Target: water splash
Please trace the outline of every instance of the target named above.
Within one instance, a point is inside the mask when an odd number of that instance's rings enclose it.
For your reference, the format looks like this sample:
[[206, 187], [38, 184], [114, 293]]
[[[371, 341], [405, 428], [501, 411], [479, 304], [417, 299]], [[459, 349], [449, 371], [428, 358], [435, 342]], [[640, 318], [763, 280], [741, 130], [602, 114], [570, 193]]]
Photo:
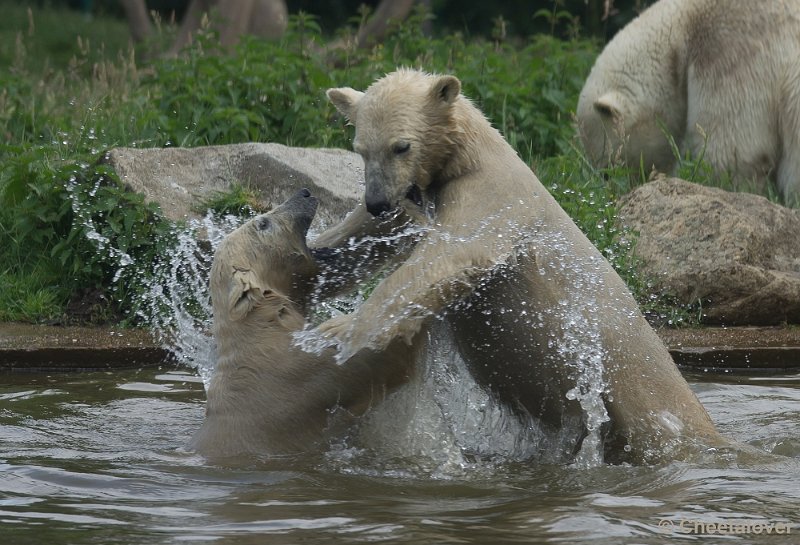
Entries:
[[159, 243], [168, 249], [153, 263], [136, 263], [132, 256], [116, 247], [113, 241], [99, 232], [92, 216], [92, 203], [103, 180], [99, 179], [90, 185], [80, 184], [77, 176], [70, 176], [65, 185], [76, 220], [81, 226], [86, 237], [94, 246], [99, 254], [116, 269], [112, 282], [139, 291], [135, 303], [135, 316], [141, 320], [161, 344], [171, 352], [179, 363], [197, 369], [205, 384], [209, 384], [215, 361], [214, 343], [210, 333], [212, 312], [208, 284], [209, 274], [214, 251], [224, 236], [245, 220], [232, 216], [216, 218], [210, 212], [202, 219], [189, 221], [186, 225], [175, 226]]
[[418, 374], [415, 380], [390, 396], [363, 418], [354, 433], [328, 453], [328, 460], [345, 472], [371, 475], [377, 469], [382, 475], [399, 473], [425, 474], [432, 478], [445, 480], [494, 471], [505, 464], [535, 460], [540, 463], [563, 464], [568, 460], [562, 454], [572, 449], [572, 436], [545, 432], [534, 420], [521, 418], [509, 407], [501, 403], [475, 381], [458, 351], [445, 322], [437, 321], [430, 328], [425, 345], [420, 349]]
[[[336, 355], [336, 363], [343, 364], [350, 356], [343, 352], [338, 340], [322, 336], [316, 327], [326, 319], [355, 311], [359, 305], [365, 301], [378, 282], [393, 271], [395, 267], [383, 266], [376, 273], [370, 272], [373, 261], [379, 253], [378, 248], [392, 247], [395, 256], [402, 256], [431, 229], [427, 226], [421, 226], [408, 222], [391, 235], [378, 238], [370, 236], [349, 240], [346, 247], [342, 249], [332, 249], [339, 254], [353, 252], [363, 257], [356, 264], [348, 261], [347, 266], [340, 268], [328, 266], [321, 271], [310, 298], [311, 311], [304, 329], [293, 334], [294, 344], [304, 351], [318, 356], [327, 348], [338, 348]], [[346, 284], [349, 278], [372, 278], [356, 287], [355, 293], [342, 295], [332, 298], [324, 296], [329, 284]], [[316, 233], [310, 233], [309, 238], [313, 239]]]
[[601, 425], [610, 420], [603, 398], [608, 389], [603, 376], [605, 352], [597, 330], [584, 319], [581, 324], [574, 322], [569, 324], [573, 331], [585, 331], [589, 335], [579, 340], [572, 335], [568, 335], [558, 343], [558, 351], [573, 367], [573, 378], [577, 384], [566, 393], [567, 400], [578, 401], [583, 411], [585, 420], [584, 424], [588, 433], [574, 462], [577, 467], [586, 469], [603, 465], [603, 450]]
[[145, 283], [145, 288], [139, 297], [137, 314], [150, 328], [162, 344], [169, 348], [180, 363], [197, 369], [206, 387], [210, 384], [215, 362], [215, 347], [211, 331], [212, 310], [208, 285], [209, 275], [214, 252], [225, 234], [243, 221], [231, 215], [218, 220], [209, 212], [202, 220], [190, 220], [187, 227], [176, 229], [173, 246], [152, 265], [152, 275]]
[[90, 198], [94, 197], [102, 181], [100, 178], [87, 192], [78, 182], [77, 176], [71, 175], [65, 184], [65, 188], [70, 199], [74, 216], [83, 228], [85, 236], [94, 243], [99, 251], [105, 253], [110, 260], [117, 265], [117, 271], [112, 282], [117, 282], [123, 273], [123, 269], [134, 264], [132, 257], [114, 246], [109, 239], [98, 232], [92, 218], [92, 211], [88, 204]]
[[[456, 236], [446, 232], [430, 231], [421, 244], [432, 244], [445, 248], [458, 248], [475, 242], [506, 237], [517, 242], [504, 254], [499, 256], [495, 271], [481, 282], [487, 286], [501, 277], [510, 277], [523, 259], [537, 264], [541, 278], [559, 278], [561, 284], [569, 287], [550, 308], [520, 308], [520, 302], [509, 299], [508, 309], [496, 302], [484, 304], [481, 300], [482, 283], [475, 288], [476, 296], [459, 304], [455, 312], [483, 312], [486, 326], [497, 328], [513, 321], [517, 344], [532, 349], [538, 358], [537, 336], [544, 326], [547, 332], [547, 357], [556, 365], [563, 365], [572, 384], [564, 393], [563, 403], [577, 402], [583, 414], [583, 424], [587, 433], [574, 460], [575, 468], [591, 468], [603, 464], [603, 424], [610, 420], [604, 401], [609, 389], [604, 376], [607, 355], [602, 337], [604, 308], [597, 298], [597, 287], [603, 285], [606, 269], [601, 256], [594, 254], [583, 256], [573, 248], [575, 243], [558, 230], [540, 224], [534, 227], [508, 222], [499, 227], [496, 218], [487, 218], [467, 234]], [[478, 388], [457, 352], [445, 328], [439, 327], [429, 343], [432, 351], [424, 358], [427, 371], [435, 376], [436, 387], [427, 386], [440, 393], [426, 401], [418, 398], [412, 408], [394, 407], [391, 415], [414, 413], [391, 436], [401, 437], [408, 448], [424, 440], [424, 430], [436, 429], [437, 422], [445, 422], [451, 443], [460, 452], [488, 453], [502, 457], [533, 456], [540, 460], [547, 457], [546, 450], [562, 453], [573, 453], [575, 436], [569, 435], [574, 423], [562, 423], [563, 434], [545, 438], [537, 421], [524, 422]], [[385, 294], [385, 305], [403, 309], [387, 320], [420, 319], [426, 315], [436, 321], [425, 308], [412, 308], [403, 299], [395, 306], [392, 297], [403, 298], [402, 289], [393, 294]], [[295, 338], [306, 350], [318, 353], [335, 344], [333, 340], [323, 338], [312, 328], [308, 328]], [[518, 430], [510, 435], [520, 444], [501, 446], [510, 422], [530, 428], [523, 434]], [[423, 407], [432, 403], [439, 407], [434, 416], [425, 417]], [[339, 360], [348, 353], [346, 336], [343, 347], [339, 345]], [[487, 437], [486, 444], [481, 446], [471, 441], [476, 437]], [[435, 452], [435, 447], [429, 445], [416, 451]], [[533, 248], [543, 249], [540, 255], [527, 255]], [[411, 438], [402, 433], [407, 429], [416, 430]], [[413, 255], [403, 262], [414, 265]], [[448, 397], [443, 393], [455, 391], [459, 394]], [[409, 286], [413, 286], [416, 278], [408, 278]], [[431, 264], [417, 262], [416, 266], [425, 267]], [[447, 457], [447, 464], [459, 457]], [[515, 293], [513, 286], [509, 286], [508, 293]], [[495, 320], [493, 314], [505, 316]], [[475, 390], [463, 386], [471, 383]], [[381, 425], [391, 427], [387, 420]], [[438, 452], [450, 452], [446, 447]]]
[[565, 297], [559, 300], [553, 312], [561, 321], [560, 335], [554, 335], [549, 342], [561, 361], [571, 368], [570, 376], [575, 385], [566, 392], [566, 399], [578, 402], [582, 410], [587, 434], [574, 461], [574, 467], [586, 469], [603, 465], [603, 448], [602, 425], [610, 420], [603, 397], [610, 391], [604, 376], [605, 367], [604, 362], [607, 358], [602, 336], [603, 307], [597, 299], [597, 287], [603, 284], [603, 268], [600, 263], [601, 257], [596, 255], [577, 257], [572, 249], [572, 242], [561, 233], [550, 231], [538, 242], [552, 249], [550, 256], [558, 256], [552, 262], [540, 264], [542, 275], [552, 274], [555, 268], [570, 289], [565, 291]]
[[[420, 366], [420, 378], [369, 414], [359, 426], [361, 437], [368, 437], [370, 445], [380, 444], [386, 458], [409, 456], [424, 460], [434, 475], [449, 476], [487, 464], [534, 459], [550, 463], [565, 463], [558, 453], [570, 452], [569, 435], [547, 434], [534, 420], [521, 418], [496, 400], [475, 382], [443, 323], [435, 319]], [[173, 247], [151, 265], [152, 278], [146, 282], [136, 313], [181, 363], [197, 370], [208, 388], [215, 364], [214, 341], [211, 335], [212, 310], [207, 282], [214, 252], [224, 236], [247, 220], [231, 216], [218, 218], [210, 214], [175, 231]], [[601, 425], [609, 419], [603, 400], [608, 389], [603, 376], [605, 354], [600, 337], [600, 306], [592, 295], [597, 280], [596, 263], [560, 260], [542, 264], [545, 269], [557, 269], [576, 288], [552, 310], [562, 321], [561, 334], [551, 338], [552, 348], [572, 370], [573, 387], [567, 392], [565, 401], [574, 400], [580, 404], [588, 432], [574, 466], [593, 467], [602, 464]], [[329, 301], [315, 293], [315, 308], [309, 323], [318, 323], [337, 312], [350, 312], [368, 296], [367, 292]], [[85, 224], [88, 238], [118, 263], [117, 279], [136, 269], [130, 256], [113, 248], [91, 225]], [[521, 257], [532, 235], [542, 244], [542, 233], [521, 233], [518, 226], [509, 225], [503, 234], [521, 241], [519, 248], [503, 258], [510, 267]], [[408, 227], [389, 241], [399, 248], [419, 242], [428, 227]], [[318, 338], [310, 327], [297, 335], [297, 341], [310, 351], [321, 352], [330, 342]], [[571, 243], [559, 234], [548, 234], [544, 243], [557, 249], [555, 255], [572, 256]], [[481, 229], [461, 239], [436, 232], [441, 242], [454, 246], [470, 242], [483, 234]], [[348, 444], [332, 451], [333, 458], [350, 459], [360, 447]], [[80, 198], [75, 189], [75, 180], [70, 180], [76, 215], [80, 218]], [[386, 244], [386, 239], [364, 239], [357, 244]], [[320, 278], [320, 286], [333, 278], [337, 271], [330, 271]], [[525, 312], [520, 318], [529, 320], [534, 329], [536, 320]], [[493, 221], [487, 220], [481, 224], [490, 229]]]

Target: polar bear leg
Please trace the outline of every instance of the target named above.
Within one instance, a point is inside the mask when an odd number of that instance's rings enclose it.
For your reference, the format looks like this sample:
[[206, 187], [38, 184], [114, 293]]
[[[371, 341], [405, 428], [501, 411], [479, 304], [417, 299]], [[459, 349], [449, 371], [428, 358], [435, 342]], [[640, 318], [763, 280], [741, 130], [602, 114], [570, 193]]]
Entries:
[[[778, 188], [787, 206], [800, 206], [800, 92], [787, 92], [788, 97], [784, 112], [780, 119], [781, 126], [782, 148], [783, 152], [778, 165], [776, 180]], [[800, 86], [800, 68], [795, 77], [791, 79], [794, 90]]]

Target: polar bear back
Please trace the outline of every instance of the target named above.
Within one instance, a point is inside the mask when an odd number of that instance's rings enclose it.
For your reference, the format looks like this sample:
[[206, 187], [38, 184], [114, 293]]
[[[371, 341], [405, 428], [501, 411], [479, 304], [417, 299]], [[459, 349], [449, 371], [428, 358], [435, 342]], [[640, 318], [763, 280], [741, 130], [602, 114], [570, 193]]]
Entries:
[[772, 180], [790, 202], [800, 193], [800, 14], [800, 0], [772, 0], [756, 2], [725, 2], [717, 0], [660, 0], [622, 30], [606, 47], [598, 58], [581, 93], [578, 108], [579, 129], [589, 158], [600, 167], [620, 160], [630, 166], [669, 173], [675, 170], [676, 158], [669, 141], [670, 136], [683, 153], [704, 157], [719, 174], [729, 174], [748, 188], [766, 190], [766, 184]]

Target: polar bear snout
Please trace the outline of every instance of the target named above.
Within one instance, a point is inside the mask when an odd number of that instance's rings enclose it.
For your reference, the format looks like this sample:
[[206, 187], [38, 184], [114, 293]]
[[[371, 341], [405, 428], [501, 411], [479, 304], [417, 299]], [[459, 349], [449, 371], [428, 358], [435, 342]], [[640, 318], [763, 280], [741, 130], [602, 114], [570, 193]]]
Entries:
[[272, 216], [277, 215], [290, 218], [294, 224], [294, 228], [305, 237], [315, 216], [318, 205], [318, 199], [312, 195], [308, 189], [304, 188], [295, 193], [287, 200], [267, 215]]
[[[365, 195], [365, 202], [367, 209], [373, 216], [378, 217], [392, 211], [399, 206], [398, 202], [394, 206], [381, 187], [379, 187], [372, 190], [368, 189]], [[424, 200], [422, 190], [417, 184], [411, 184], [407, 190], [403, 195], [403, 200], [409, 201], [421, 209], [424, 205]]]
[[390, 211], [394, 208], [390, 202], [385, 192], [381, 186], [377, 184], [368, 184], [365, 194], [365, 201], [366, 207], [369, 213], [376, 217], [378, 217]]

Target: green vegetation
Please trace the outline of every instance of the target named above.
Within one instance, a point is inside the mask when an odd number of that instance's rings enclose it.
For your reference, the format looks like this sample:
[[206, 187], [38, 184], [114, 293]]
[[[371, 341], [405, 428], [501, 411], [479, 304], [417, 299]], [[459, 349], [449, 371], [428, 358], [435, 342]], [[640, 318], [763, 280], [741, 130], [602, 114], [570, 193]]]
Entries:
[[200, 202], [197, 207], [196, 211], [201, 214], [211, 210], [217, 216], [233, 215], [238, 216], [250, 216], [263, 213], [268, 212], [269, 208], [262, 202], [257, 192], [246, 186], [238, 184], [234, 184], [226, 191], [220, 191], [212, 193], [210, 197]]
[[[0, 24], [0, 67], [24, 64], [27, 69], [39, 74], [64, 70], [68, 72], [90, 67], [95, 63], [112, 58], [120, 51], [124, 51], [129, 41], [127, 24], [124, 20], [111, 18], [100, 21], [91, 21], [80, 14], [65, 7], [44, 9], [26, 7], [24, 2], [10, 2], [6, 1], [0, 2], [3, 10], [3, 18]], [[73, 64], [73, 58], [83, 65]]]
[[[465, 38], [460, 33], [433, 39], [421, 35], [420, 12], [381, 45], [367, 51], [346, 49], [328, 51], [316, 19], [302, 14], [292, 18], [289, 32], [278, 44], [246, 39], [231, 56], [216, 50], [214, 35], [203, 36], [179, 59], [157, 59], [144, 67], [119, 39], [127, 34], [118, 21], [75, 21], [81, 16], [47, 10], [28, 11], [11, 4], [1, 6], [9, 20], [28, 21], [0, 53], [11, 65], [0, 77], [0, 320], [68, 321], [67, 310], [88, 293], [100, 293], [109, 309], [92, 308], [90, 319], [131, 319], [135, 314], [136, 291], [146, 289], [152, 266], [177, 236], [155, 206], [145, 203], [140, 195], [126, 191], [113, 171], [99, 161], [105, 150], [118, 146], [151, 147], [208, 145], [251, 141], [274, 142], [297, 146], [349, 148], [352, 134], [323, 96], [327, 87], [345, 85], [361, 88], [400, 65], [459, 75], [467, 95], [473, 98], [551, 190], [574, 219], [627, 278], [645, 307], [663, 315], [673, 312], [651, 299], [630, 258], [630, 237], [621, 237], [614, 224], [616, 197], [630, 184], [627, 172], [592, 170], [575, 146], [572, 116], [580, 89], [600, 46], [590, 40], [532, 36], [524, 45]], [[219, 212], [257, 207], [245, 187], [205, 204]], [[118, 259], [131, 263], [118, 271]], [[4, 22], [0, 35], [10, 35]]]

